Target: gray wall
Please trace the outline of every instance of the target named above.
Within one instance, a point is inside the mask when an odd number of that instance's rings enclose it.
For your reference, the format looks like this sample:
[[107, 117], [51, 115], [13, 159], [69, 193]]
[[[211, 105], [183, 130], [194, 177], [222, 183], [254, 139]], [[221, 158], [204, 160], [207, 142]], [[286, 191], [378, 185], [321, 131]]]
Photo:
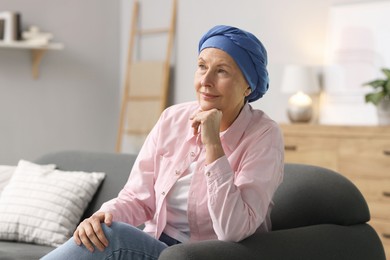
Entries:
[[120, 78], [119, 74], [120, 62], [120, 10], [118, 1], [74, 0], [0, 0], [0, 11], [21, 11], [23, 26], [36, 25], [44, 31], [54, 33], [54, 41], [63, 43], [65, 47], [63, 51], [49, 50], [44, 57], [40, 69], [40, 79], [34, 80], [31, 75], [31, 61], [30, 52], [26, 50], [0, 48], [0, 164], [16, 164], [19, 158], [34, 159], [45, 152], [67, 149], [114, 151], [119, 110]]
[[286, 65], [291, 63], [321, 66], [324, 61], [324, 54], [326, 43], [329, 10], [332, 5], [349, 4], [360, 2], [373, 2], [378, 0], [287, 0], [251, 0], [233, 1], [215, 0], [211, 1], [205, 0], [179, 2], [179, 17], [177, 47], [177, 61], [174, 91], [174, 103], [195, 99], [195, 95], [193, 90], [192, 79], [195, 70], [198, 41], [204, 32], [216, 24], [225, 24], [232, 25], [246, 29], [258, 36], [267, 48], [269, 61], [268, 69], [270, 76], [270, 88], [267, 94], [261, 99], [253, 103], [254, 107], [262, 109], [278, 122], [288, 122], [286, 114], [288, 95], [281, 93], [280, 89], [283, 70]]
[[[269, 58], [270, 90], [262, 99], [252, 104], [254, 107], [262, 109], [278, 122], [288, 122], [286, 111], [288, 96], [280, 92], [281, 79], [284, 67], [291, 63], [319, 66], [323, 65], [329, 9], [333, 4], [347, 4], [365, 1], [357, 0], [294, 0], [290, 1], [284, 0], [247, 0], [237, 1], [215, 0], [211, 1], [205, 0], [178, 0], [178, 19], [174, 62], [175, 66], [174, 77], [174, 85], [171, 91], [171, 103], [178, 103], [195, 99], [192, 80], [196, 65], [197, 49], [198, 42], [203, 33], [216, 24], [226, 24], [236, 26], [251, 31], [260, 38], [267, 48]], [[132, 1], [122, 0], [122, 47], [126, 45], [128, 28], [130, 22], [132, 6]], [[142, 0], [145, 9], [162, 10], [163, 5], [171, 5], [171, 0], [158, 1], [150, 0]], [[157, 15], [149, 15], [142, 21], [147, 24], [151, 24], [162, 17], [169, 15], [169, 11], [165, 9]], [[122, 73], [124, 61], [122, 55]]]
[[[0, 10], [17, 10], [23, 14], [23, 25], [30, 25], [34, 24], [55, 35], [55, 40], [65, 44], [64, 51], [49, 51], [43, 59], [40, 78], [34, 81], [31, 76], [31, 65], [29, 52], [25, 50], [0, 49], [0, 164], [15, 164], [19, 158], [33, 159], [46, 152], [65, 149], [99, 150], [114, 151], [118, 121], [120, 100], [127, 49], [127, 43], [133, 0], [113, 0], [109, 1], [83, 0], [0, 0]], [[175, 68], [171, 98], [173, 104], [194, 99], [193, 78], [196, 62], [198, 40], [205, 31], [216, 24], [229, 24], [244, 28], [256, 34], [267, 47], [269, 55], [270, 90], [263, 99], [256, 101], [253, 105], [264, 110], [278, 122], [287, 122], [285, 112], [288, 96], [280, 93], [281, 76], [285, 65], [292, 63], [319, 65], [323, 62], [329, 7], [333, 4], [363, 2], [358, 0], [244, 0], [240, 1], [212, 0], [179, 0], [177, 31], [174, 58]], [[146, 13], [141, 17], [144, 26], [158, 26], [169, 19], [170, 0], [142, 0]], [[147, 56], [159, 55], [154, 52], [145, 51]]]
[[[176, 84], [174, 95], [175, 102], [194, 99], [192, 80], [196, 62], [198, 40], [204, 32], [216, 24], [225, 24], [237, 26], [252, 32], [263, 42], [268, 52], [269, 62], [268, 68], [270, 76], [270, 90], [263, 98], [255, 102], [253, 106], [262, 109], [277, 121], [286, 121], [285, 111], [288, 97], [280, 93], [281, 74], [285, 65], [291, 63], [316, 65], [322, 63], [327, 19], [327, 12], [330, 4], [328, 0], [296, 0], [292, 1], [280, 0], [266, 1], [246, 0], [234, 2], [239, 4], [228, 4], [222, 0], [208, 1], [204, 0], [196, 1], [181, 1], [178, 31], [178, 35], [182, 35], [188, 32], [192, 32], [184, 37], [179, 36], [178, 43]], [[188, 17], [188, 13], [195, 14]]]

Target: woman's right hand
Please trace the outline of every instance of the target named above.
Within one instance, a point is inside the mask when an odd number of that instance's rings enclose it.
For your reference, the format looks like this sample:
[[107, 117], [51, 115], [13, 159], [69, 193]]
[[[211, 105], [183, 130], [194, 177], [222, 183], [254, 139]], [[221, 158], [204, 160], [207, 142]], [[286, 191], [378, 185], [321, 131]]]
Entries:
[[81, 222], [75, 231], [73, 236], [76, 244], [80, 246], [83, 245], [91, 252], [93, 252], [95, 246], [98, 250], [103, 251], [108, 245], [108, 241], [102, 229], [101, 223], [105, 223], [107, 226], [111, 226], [113, 217], [111, 213], [97, 212], [90, 217]]

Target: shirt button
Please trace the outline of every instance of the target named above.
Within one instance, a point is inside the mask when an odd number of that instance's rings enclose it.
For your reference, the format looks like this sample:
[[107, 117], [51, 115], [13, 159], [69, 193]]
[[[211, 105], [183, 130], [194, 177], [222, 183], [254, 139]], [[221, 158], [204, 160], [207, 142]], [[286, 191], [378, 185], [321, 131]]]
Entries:
[[191, 152], [190, 155], [191, 157], [195, 157], [195, 152]]
[[176, 175], [179, 175], [180, 173], [179, 169], [178, 171], [177, 169], [175, 172]]
[[164, 196], [165, 194], [165, 192], [163, 192], [160, 194]]
[[211, 174], [210, 172], [207, 172], [206, 175], [207, 176], [209, 177]]

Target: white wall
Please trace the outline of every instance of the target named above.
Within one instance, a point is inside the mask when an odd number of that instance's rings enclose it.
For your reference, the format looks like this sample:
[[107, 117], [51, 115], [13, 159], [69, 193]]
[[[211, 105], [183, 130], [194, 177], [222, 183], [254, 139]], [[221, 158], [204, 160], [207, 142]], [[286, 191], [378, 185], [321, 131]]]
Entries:
[[[0, 164], [15, 164], [19, 158], [33, 159], [46, 152], [65, 149], [99, 150], [114, 151], [119, 114], [120, 92], [123, 81], [124, 68], [127, 52], [127, 43], [133, 0], [108, 1], [79, 0], [1, 0], [0, 11], [13, 10], [21, 12], [24, 26], [34, 24], [55, 35], [55, 40], [65, 44], [65, 51], [49, 51], [43, 59], [40, 78], [36, 81], [31, 78], [30, 52], [23, 50], [0, 49]], [[267, 47], [269, 56], [270, 90], [264, 97], [252, 105], [264, 110], [278, 122], [288, 121], [285, 115], [287, 96], [279, 92], [282, 71], [285, 65], [290, 63], [321, 64], [326, 37], [328, 11], [331, 4], [358, 2], [360, 0], [272, 0], [247, 0], [237, 1], [229, 0], [179, 0], [178, 13], [177, 34], [174, 59], [175, 63], [171, 104], [195, 99], [192, 83], [196, 61], [198, 40], [205, 31], [217, 24], [228, 24], [237, 26], [250, 31], [257, 35]], [[143, 25], [152, 26], [163, 24], [169, 19], [170, 0], [141, 0], [147, 11], [142, 18]], [[150, 51], [143, 51], [149, 56], [160, 55], [161, 46]]]
[[196, 1], [181, 1], [179, 11], [178, 38], [176, 83], [174, 93], [176, 102], [193, 99], [192, 79], [196, 60], [198, 42], [203, 33], [216, 24], [226, 24], [236, 26], [247, 30], [255, 34], [263, 43], [268, 51], [270, 82], [269, 92], [261, 99], [252, 105], [262, 109], [277, 121], [286, 121], [285, 110], [287, 97], [279, 92], [282, 69], [287, 63], [318, 64], [322, 62], [322, 52], [324, 47], [327, 16], [329, 1], [325, 0], [296, 0], [292, 1], [278, 0], [271, 1], [261, 0], [242, 0], [239, 5], [229, 4], [222, 0], [208, 1], [204, 0]]
[[0, 164], [15, 164], [21, 158], [32, 160], [46, 152], [67, 149], [97, 150], [114, 151], [119, 109], [119, 37], [120, 12], [118, 1], [72, 0], [0, 0], [0, 11], [21, 11], [23, 25], [38, 25], [42, 30], [54, 33], [54, 40], [65, 44], [65, 49], [61, 51], [48, 51], [42, 60], [40, 77], [36, 80], [32, 79], [30, 51], [24, 50], [16, 50], [0, 48]]
[[[245, 29], [257, 35], [267, 48], [269, 58], [270, 90], [263, 98], [252, 105], [262, 109], [278, 122], [288, 121], [285, 112], [288, 96], [281, 94], [279, 90], [282, 71], [285, 65], [291, 63], [318, 65], [322, 63], [325, 43], [328, 9], [331, 4], [331, 0], [296, 0], [292, 1], [278, 0], [271, 1], [265, 0], [246, 0], [240, 1], [212, 0], [178, 0], [178, 18], [176, 39], [175, 58], [174, 85], [172, 91], [172, 103], [178, 103], [195, 99], [193, 88], [193, 75], [196, 65], [197, 47], [200, 37], [211, 27], [218, 24], [224, 24], [231, 25]], [[161, 5], [170, 6], [171, 0], [154, 1], [150, 0], [142, 0], [145, 9], [154, 7], [149, 3], [158, 4], [154, 8], [160, 11], [159, 16], [169, 16], [169, 11], [161, 11]], [[122, 0], [122, 7], [123, 20], [127, 24], [130, 20], [132, 6], [129, 2]], [[126, 35], [121, 39], [124, 47], [127, 40]], [[123, 29], [122, 33], [127, 33], [127, 29]], [[153, 20], [156, 16], [146, 18]]]
[[[172, 103], [178, 103], [195, 99], [192, 81], [196, 65], [197, 49], [199, 39], [208, 29], [217, 24], [224, 24], [231, 25], [245, 29], [255, 34], [264, 44], [268, 50], [270, 82], [270, 90], [262, 99], [253, 103], [254, 107], [262, 109], [278, 122], [287, 122], [286, 110], [288, 96], [280, 92], [281, 78], [284, 67], [291, 63], [319, 66], [323, 63], [326, 40], [329, 6], [336, 4], [350, 4], [356, 2], [362, 2], [362, 0], [295, 0], [291, 1], [281, 0], [247, 0], [237, 1], [215, 0], [179, 0], [175, 56], [174, 85], [172, 91]], [[163, 0], [157, 3], [151, 0], [142, 0], [149, 8], [153, 8], [150, 3], [156, 4], [155, 10], [161, 10], [161, 4], [170, 5], [172, 0]], [[159, 16], [166, 16], [170, 13], [161, 11]], [[124, 17], [132, 16], [127, 12], [123, 12]], [[148, 17], [153, 20], [156, 16]], [[129, 3], [127, 8], [131, 9]]]

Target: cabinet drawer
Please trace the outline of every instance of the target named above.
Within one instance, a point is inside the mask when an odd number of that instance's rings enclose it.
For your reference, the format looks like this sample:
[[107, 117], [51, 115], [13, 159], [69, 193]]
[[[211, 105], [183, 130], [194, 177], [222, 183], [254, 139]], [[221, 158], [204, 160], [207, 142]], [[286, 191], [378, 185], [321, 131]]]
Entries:
[[390, 222], [383, 221], [375, 219], [372, 219], [369, 223], [376, 231], [381, 240], [383, 245], [385, 249], [386, 255], [388, 257], [390, 257]]
[[367, 176], [388, 177], [390, 178], [390, 141], [387, 139], [372, 138], [364, 139], [354, 139], [341, 139], [339, 147], [339, 171], [344, 174], [351, 175]]
[[337, 154], [338, 140], [330, 138], [306, 137], [302, 137], [296, 138], [293, 136], [288, 136], [284, 138], [285, 146], [285, 162], [309, 164], [320, 166], [331, 169], [336, 170], [338, 165]]
[[[373, 178], [359, 177], [351, 175], [344, 175], [348, 178], [355, 184], [362, 193], [366, 199], [366, 200], [371, 201], [379, 201], [388, 202], [390, 205], [390, 178]], [[388, 209], [390, 212], [390, 207]]]
[[367, 202], [370, 210], [371, 215], [373, 218], [386, 219], [390, 221], [390, 179], [381, 178], [371, 178], [351, 176], [345, 176], [348, 178], [354, 183], [363, 195]]
[[388, 203], [381, 201], [372, 201], [368, 200], [367, 202], [370, 210], [370, 214], [372, 218], [376, 218], [385, 220], [390, 222], [390, 203]]

